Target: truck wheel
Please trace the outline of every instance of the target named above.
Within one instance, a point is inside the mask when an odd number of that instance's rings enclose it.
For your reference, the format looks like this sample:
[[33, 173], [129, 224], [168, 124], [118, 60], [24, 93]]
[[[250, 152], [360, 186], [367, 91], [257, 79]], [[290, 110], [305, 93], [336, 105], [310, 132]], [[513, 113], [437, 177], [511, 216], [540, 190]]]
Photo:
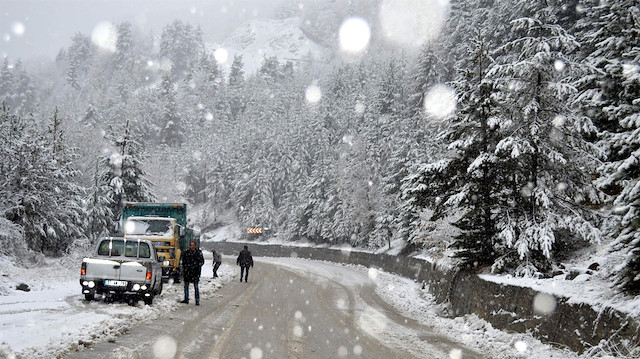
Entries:
[[153, 296], [148, 296], [150, 297], [144, 297], [144, 303], [147, 305], [151, 306], [153, 302]]
[[90, 293], [84, 295], [86, 301], [93, 301], [94, 299], [94, 294]]

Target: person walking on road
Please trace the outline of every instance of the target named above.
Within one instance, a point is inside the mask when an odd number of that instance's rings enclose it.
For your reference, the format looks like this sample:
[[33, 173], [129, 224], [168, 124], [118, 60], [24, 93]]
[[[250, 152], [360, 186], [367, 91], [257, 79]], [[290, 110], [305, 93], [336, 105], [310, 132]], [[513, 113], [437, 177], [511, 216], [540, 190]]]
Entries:
[[217, 272], [217, 271], [221, 264], [221, 255], [217, 252], [215, 248], [212, 249], [213, 257], [213, 265], [214, 263], [213, 272], [213, 277], [216, 278], [218, 277]]
[[253, 267], [253, 261], [251, 253], [248, 249], [248, 246], [245, 245], [243, 250], [241, 250], [237, 259], [237, 265], [241, 266], [241, 271], [240, 282], [242, 282], [243, 274], [246, 282], [248, 281], [249, 267]]
[[182, 252], [181, 257], [184, 286], [184, 298], [181, 303], [189, 304], [189, 283], [194, 283], [194, 288], [196, 305], [199, 305], [200, 298], [199, 291], [199, 281], [201, 273], [201, 268], [204, 263], [203, 255], [200, 249], [196, 247], [196, 243], [192, 240], [189, 245], [189, 250]]

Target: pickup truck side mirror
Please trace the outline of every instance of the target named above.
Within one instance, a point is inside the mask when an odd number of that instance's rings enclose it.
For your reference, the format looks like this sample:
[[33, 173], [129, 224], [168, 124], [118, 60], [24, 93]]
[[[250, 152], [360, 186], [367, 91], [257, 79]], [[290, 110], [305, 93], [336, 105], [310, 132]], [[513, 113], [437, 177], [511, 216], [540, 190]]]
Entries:
[[179, 231], [179, 235], [180, 237], [184, 237], [186, 233], [185, 228], [181, 226], [178, 228], [180, 228]]

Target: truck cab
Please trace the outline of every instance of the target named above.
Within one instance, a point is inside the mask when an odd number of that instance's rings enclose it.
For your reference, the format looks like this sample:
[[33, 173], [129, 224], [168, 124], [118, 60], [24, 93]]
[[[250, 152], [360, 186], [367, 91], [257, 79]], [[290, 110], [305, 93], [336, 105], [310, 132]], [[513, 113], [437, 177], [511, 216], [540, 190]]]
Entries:
[[167, 279], [173, 277], [177, 282], [179, 279], [179, 261], [181, 253], [179, 244], [181, 236], [184, 238], [185, 228], [179, 225], [176, 219], [168, 217], [148, 216], [131, 216], [126, 219], [124, 226], [124, 238], [139, 238], [148, 240], [154, 245], [159, 259], [162, 263], [163, 271], [163, 278]]

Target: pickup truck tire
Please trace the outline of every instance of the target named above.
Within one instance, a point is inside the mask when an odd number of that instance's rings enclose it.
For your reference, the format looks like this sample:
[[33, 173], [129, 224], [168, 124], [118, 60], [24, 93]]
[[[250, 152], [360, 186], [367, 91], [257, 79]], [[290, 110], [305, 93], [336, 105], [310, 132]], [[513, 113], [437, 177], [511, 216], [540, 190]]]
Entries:
[[94, 299], [94, 294], [90, 293], [84, 295], [86, 301], [93, 301]]

